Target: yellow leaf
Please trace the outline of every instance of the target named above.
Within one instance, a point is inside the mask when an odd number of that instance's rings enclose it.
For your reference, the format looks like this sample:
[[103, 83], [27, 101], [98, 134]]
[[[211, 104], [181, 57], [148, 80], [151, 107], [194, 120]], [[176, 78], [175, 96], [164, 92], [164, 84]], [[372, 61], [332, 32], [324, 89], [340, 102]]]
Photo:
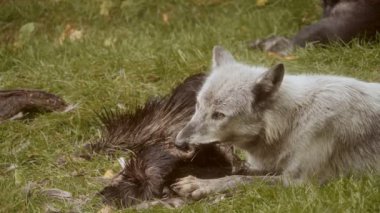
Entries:
[[169, 24], [169, 17], [168, 13], [163, 13], [162, 15], [162, 19], [165, 24]]
[[265, 6], [268, 2], [268, 0], [256, 0], [256, 6], [261, 7]]
[[83, 36], [83, 32], [82, 30], [78, 30], [74, 29], [69, 35], [69, 40], [72, 41], [81, 40], [82, 36]]
[[81, 40], [83, 36], [83, 30], [76, 29], [73, 25], [69, 24], [68, 23], [65, 27], [64, 31], [63, 31], [58, 40], [59, 44], [62, 45], [65, 40], [68, 39], [72, 42], [79, 40]]
[[114, 5], [112, 1], [110, 0], [103, 0], [100, 6], [100, 15], [105, 16], [109, 16], [109, 12]]
[[103, 44], [105, 44], [103, 45], [107, 47], [114, 46], [115, 43], [117, 39], [113, 37], [110, 37], [105, 39]]
[[111, 207], [107, 205], [107, 206], [104, 207], [97, 212], [99, 213], [111, 213], [112, 212], [112, 208]]
[[114, 172], [110, 169], [108, 170], [107, 170], [103, 176], [105, 178], [110, 179], [114, 177], [115, 176]]

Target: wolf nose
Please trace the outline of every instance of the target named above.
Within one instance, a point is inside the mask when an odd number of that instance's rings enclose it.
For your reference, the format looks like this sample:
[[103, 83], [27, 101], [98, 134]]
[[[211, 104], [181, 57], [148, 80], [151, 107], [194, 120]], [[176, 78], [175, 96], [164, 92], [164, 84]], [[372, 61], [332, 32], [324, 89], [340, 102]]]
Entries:
[[187, 142], [185, 141], [187, 140], [178, 140], [178, 138], [175, 142], [175, 147], [183, 151], [185, 151], [189, 150], [189, 146]]

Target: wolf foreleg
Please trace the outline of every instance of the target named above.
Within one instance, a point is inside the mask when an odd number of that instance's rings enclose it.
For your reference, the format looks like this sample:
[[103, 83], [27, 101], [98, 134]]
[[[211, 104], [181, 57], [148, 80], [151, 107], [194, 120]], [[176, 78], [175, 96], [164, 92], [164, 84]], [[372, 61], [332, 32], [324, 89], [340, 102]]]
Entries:
[[217, 193], [221, 193], [233, 189], [242, 184], [246, 184], [251, 183], [255, 181], [261, 181], [272, 184], [279, 182], [282, 178], [279, 176], [253, 176], [235, 175], [227, 176], [222, 178], [212, 179], [200, 179], [193, 176], [189, 176], [182, 178], [177, 182], [172, 185], [172, 189], [178, 194], [183, 197], [189, 198], [191, 199], [198, 200], [210, 194]]

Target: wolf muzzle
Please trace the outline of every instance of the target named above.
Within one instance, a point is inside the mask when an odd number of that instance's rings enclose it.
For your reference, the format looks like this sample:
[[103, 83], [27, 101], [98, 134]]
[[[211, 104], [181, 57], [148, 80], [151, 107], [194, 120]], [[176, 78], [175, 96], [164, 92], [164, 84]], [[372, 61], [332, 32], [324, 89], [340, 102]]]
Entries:
[[178, 134], [175, 141], [175, 146], [179, 149], [184, 151], [189, 150], [189, 144], [191, 136], [194, 134], [194, 126], [192, 123], [188, 123]]
[[186, 151], [190, 149], [188, 141], [188, 139], [184, 138], [179, 138], [178, 135], [175, 141], [175, 146], [179, 149], [183, 151]]

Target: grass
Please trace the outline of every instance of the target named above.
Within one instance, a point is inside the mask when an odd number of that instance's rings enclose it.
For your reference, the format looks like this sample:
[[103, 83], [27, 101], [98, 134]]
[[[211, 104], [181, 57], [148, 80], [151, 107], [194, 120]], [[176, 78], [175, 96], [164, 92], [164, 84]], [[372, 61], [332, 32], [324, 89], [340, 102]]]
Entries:
[[[75, 198], [87, 197], [91, 199], [81, 208], [85, 212], [95, 212], [102, 208], [100, 199], [93, 195], [103, 187], [97, 179], [109, 169], [119, 170], [114, 159], [98, 155], [91, 161], [79, 160], [71, 156], [80, 146], [99, 137], [99, 127], [94, 114], [104, 108], [116, 109], [121, 104], [128, 110], [133, 110], [150, 96], [167, 94], [172, 87], [189, 75], [207, 71], [210, 64], [211, 50], [215, 44], [220, 44], [232, 51], [237, 58], [248, 63], [269, 65], [282, 61], [290, 73], [315, 73], [345, 75], [369, 81], [380, 81], [380, 42], [368, 43], [356, 41], [346, 45], [336, 44], [326, 47], [313, 47], [295, 52], [296, 60], [286, 60], [273, 57], [259, 51], [253, 51], [246, 48], [246, 41], [274, 34], [292, 35], [302, 26], [317, 20], [320, 13], [317, 1], [291, 0], [270, 0], [265, 7], [258, 7], [251, 0], [138, 0], [73, 1], [65, 0], [9, 0], [0, 2], [0, 88], [33, 88], [47, 90], [62, 96], [70, 103], [80, 103], [79, 108], [73, 112], [64, 114], [58, 113], [43, 114], [33, 119], [8, 122], [0, 126], [0, 212], [41, 212], [47, 203], [66, 211], [73, 209], [73, 203], [51, 199], [38, 193], [25, 193], [25, 187], [31, 182], [72, 192]], [[271, 187], [259, 184], [243, 187], [220, 203], [212, 204], [205, 199], [177, 210], [187, 212], [378, 212], [380, 208], [380, 177], [373, 175], [360, 178], [342, 178], [322, 187], [312, 185], [300, 187], [286, 188], [279, 186]], [[58, 41], [65, 29], [82, 31], [82, 39]], [[148, 211], [164, 212], [168, 210], [161, 208], [155, 208]], [[16, 166], [14, 170], [6, 171], [12, 164]]]

